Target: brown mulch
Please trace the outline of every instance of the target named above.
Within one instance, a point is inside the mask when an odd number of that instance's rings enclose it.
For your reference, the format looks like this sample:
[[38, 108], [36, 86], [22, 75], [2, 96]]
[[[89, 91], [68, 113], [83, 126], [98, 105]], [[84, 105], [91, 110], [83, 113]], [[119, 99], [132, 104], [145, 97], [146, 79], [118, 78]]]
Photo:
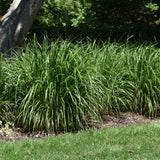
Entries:
[[[116, 127], [128, 126], [138, 124], [142, 124], [151, 123], [159, 121], [160, 123], [160, 117], [152, 119], [150, 118], [148, 118], [138, 114], [134, 114], [129, 112], [127, 113], [121, 113], [119, 116], [115, 117], [116, 116], [103, 115], [103, 124], [100, 124], [96, 121], [91, 121], [90, 124], [90, 128], [105, 129], [105, 128]], [[47, 134], [43, 132], [39, 132], [34, 134], [30, 133], [23, 133], [21, 129], [20, 128], [16, 128], [14, 129], [9, 129], [9, 134], [1, 133], [0, 131], [0, 142], [8, 140], [18, 140], [22, 139], [39, 138], [43, 138], [48, 137], [55, 136], [55, 133], [51, 133]], [[0, 130], [1, 132], [1, 128]]]

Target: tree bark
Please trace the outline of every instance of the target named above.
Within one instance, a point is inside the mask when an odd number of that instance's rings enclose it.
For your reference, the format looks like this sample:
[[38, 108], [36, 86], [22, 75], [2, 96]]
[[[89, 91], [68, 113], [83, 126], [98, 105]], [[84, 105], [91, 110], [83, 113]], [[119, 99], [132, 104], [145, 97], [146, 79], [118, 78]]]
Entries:
[[5, 53], [6, 53], [9, 57], [11, 53], [8, 51], [12, 48], [18, 45], [23, 39], [26, 35], [30, 28], [33, 22], [34, 18], [35, 17], [43, 2], [43, 0], [13, 0], [13, 2], [7, 12], [3, 17], [1, 20], [0, 25], [0, 54]]

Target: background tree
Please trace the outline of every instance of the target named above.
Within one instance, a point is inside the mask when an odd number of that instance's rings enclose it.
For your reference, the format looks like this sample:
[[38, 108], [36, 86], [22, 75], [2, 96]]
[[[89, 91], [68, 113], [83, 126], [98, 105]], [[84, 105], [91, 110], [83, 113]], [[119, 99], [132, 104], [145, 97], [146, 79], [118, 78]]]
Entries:
[[[74, 35], [90, 36], [96, 37], [100, 35], [108, 37], [111, 32], [113, 36], [121, 37], [124, 33], [129, 34], [130, 30], [134, 36], [136, 33], [139, 37], [139, 32], [146, 33], [147, 38], [153, 37], [157, 31], [157, 27], [151, 28], [142, 25], [158, 24], [160, 21], [160, 9], [159, 11], [160, 1], [156, 0], [152, 3], [148, 0], [125, 0], [127, 1], [119, 0], [55, 0], [45, 0], [35, 20], [34, 24], [32, 28], [31, 33], [35, 32], [41, 35], [45, 32], [49, 32], [49, 35], [54, 35], [58, 33], [63, 36], [63, 34]], [[42, 3], [42, 0], [33, 1], [29, 0], [25, 2], [24, 0], [14, 0], [14, 4], [21, 3], [17, 7], [13, 13], [9, 12], [10, 15], [4, 16], [0, 24], [1, 48], [1, 52], [4, 52], [18, 44], [21, 40], [27, 33], [33, 21], [33, 19], [38, 11]], [[0, 0], [0, 17], [5, 13], [12, 1], [13, 0]], [[33, 4], [38, 4], [37, 9], [32, 10], [31, 2]], [[31, 15], [24, 14], [26, 13], [31, 13]], [[25, 5], [22, 8], [22, 3]], [[23, 21], [22, 23], [19, 21]], [[6, 37], [10, 37], [9, 39]]]
[[26, 35], [32, 24], [34, 18], [41, 6], [43, 2], [43, 0], [13, 0], [13, 2], [7, 12], [3, 17], [1, 20], [0, 25], [0, 53], [2, 53], [7, 52], [7, 51], [20, 43]]
[[82, 25], [82, 24], [87, 25], [97, 26], [108, 25], [112, 25], [135, 24], [145, 24], [143, 23], [149, 24], [154, 23], [158, 20], [160, 16], [160, 12], [157, 8], [160, 4], [159, 0], [154, 0], [154, 3], [151, 3], [150, 0], [125, 0], [127, 1], [121, 0], [67, 0], [46, 0], [40, 11], [38, 16], [37, 17], [39, 24], [41, 24], [49, 26], [71, 26], [78, 27]]

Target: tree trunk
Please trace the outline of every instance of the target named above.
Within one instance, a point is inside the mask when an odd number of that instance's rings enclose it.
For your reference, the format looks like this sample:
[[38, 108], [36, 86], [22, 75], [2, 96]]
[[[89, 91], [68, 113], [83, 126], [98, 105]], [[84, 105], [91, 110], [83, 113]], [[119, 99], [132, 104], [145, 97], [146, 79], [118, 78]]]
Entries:
[[0, 54], [4, 53], [6, 52], [8, 56], [10, 56], [10, 52], [8, 52], [10, 49], [18, 45], [23, 39], [26, 35], [30, 28], [33, 22], [33, 20], [41, 6], [43, 2], [43, 0], [13, 0], [13, 2], [7, 12], [3, 17], [1, 20], [0, 25]]

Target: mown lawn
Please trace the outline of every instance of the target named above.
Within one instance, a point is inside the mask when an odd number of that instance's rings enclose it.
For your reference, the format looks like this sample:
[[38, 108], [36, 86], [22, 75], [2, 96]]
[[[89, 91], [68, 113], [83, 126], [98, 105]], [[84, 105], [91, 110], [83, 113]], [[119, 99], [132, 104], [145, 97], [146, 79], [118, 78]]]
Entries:
[[50, 160], [75, 159], [73, 160], [80, 159], [103, 160], [105, 159], [110, 160], [114, 159], [121, 160], [139, 160], [156, 160], [160, 159], [160, 123], [156, 121], [156, 123], [126, 127], [116, 128], [110, 128], [103, 130], [98, 130], [82, 131], [75, 134], [69, 133], [55, 137], [53, 137], [42, 139], [36, 139], [7, 142], [0, 143], [0, 159], [5, 160], [20, 160], [24, 159], [33, 160]]

